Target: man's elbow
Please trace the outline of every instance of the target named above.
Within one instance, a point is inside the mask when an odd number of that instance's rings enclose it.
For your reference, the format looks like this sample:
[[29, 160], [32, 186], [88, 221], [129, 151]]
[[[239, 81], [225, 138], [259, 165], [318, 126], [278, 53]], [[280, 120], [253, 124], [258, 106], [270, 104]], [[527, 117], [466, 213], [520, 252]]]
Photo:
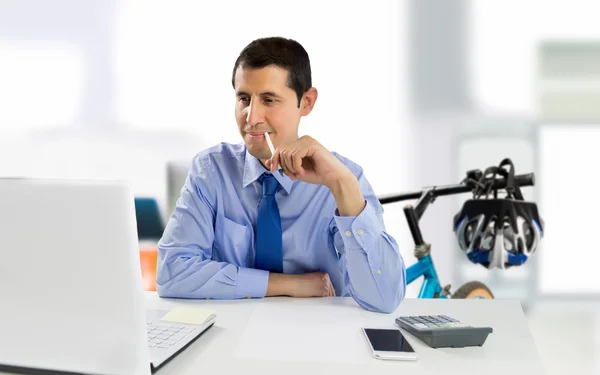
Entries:
[[157, 293], [159, 297], [164, 298], [176, 298], [195, 299], [214, 298], [216, 297], [210, 294], [204, 293], [202, 289], [198, 290], [193, 290], [185, 289], [183, 284], [178, 282], [174, 280], [171, 280], [161, 284], [157, 283], [156, 288]]
[[392, 293], [390, 293], [385, 297], [382, 296], [381, 302], [378, 307], [378, 312], [391, 314], [398, 308], [400, 304], [404, 299], [406, 294], [406, 285], [405, 278], [403, 277], [398, 283]]
[[380, 312], [389, 314], [394, 312], [399, 306], [400, 304], [403, 300], [405, 296], [405, 291], [406, 287], [400, 286], [394, 295], [394, 296], [383, 301], [382, 308]]
[[171, 281], [167, 281], [163, 283], [159, 283], [157, 280], [156, 286], [156, 290], [159, 297], [166, 298], [177, 298], [181, 297], [180, 293], [177, 293], [177, 288], [173, 286], [173, 284], [172, 279]]
[[359, 305], [366, 310], [379, 313], [384, 313], [389, 314], [394, 312], [398, 307], [403, 300], [405, 296], [406, 285], [399, 285], [393, 294], [386, 297], [379, 295], [378, 294], [378, 298], [364, 298], [366, 299], [357, 298], [356, 294], [354, 294], [354, 298]]
[[156, 290], [159, 297], [166, 298], [185, 298], [185, 296], [181, 289], [181, 282], [179, 282], [175, 279], [168, 276], [167, 270], [158, 267], [156, 275]]
[[406, 293], [407, 284], [406, 283], [406, 271], [403, 263], [397, 267], [402, 270], [397, 275], [397, 276], [389, 287], [390, 293], [385, 297], [382, 296], [382, 301], [381, 305], [380, 312], [387, 313], [392, 313], [399, 307], [400, 303], [404, 300]]
[[173, 263], [175, 259], [160, 259], [160, 255], [156, 271], [156, 290], [159, 297], [166, 298], [202, 298], [198, 294], [200, 288], [190, 289], [190, 273], [186, 268], [180, 267], [176, 267]]

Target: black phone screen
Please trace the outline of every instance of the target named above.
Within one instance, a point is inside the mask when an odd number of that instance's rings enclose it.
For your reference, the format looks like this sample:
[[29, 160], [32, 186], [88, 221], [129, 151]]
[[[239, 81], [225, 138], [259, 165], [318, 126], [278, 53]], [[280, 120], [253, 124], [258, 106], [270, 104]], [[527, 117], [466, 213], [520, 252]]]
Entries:
[[405, 339], [400, 330], [394, 329], [376, 329], [364, 328], [365, 331], [372, 346], [375, 351], [411, 352], [414, 352], [414, 350], [406, 339]]

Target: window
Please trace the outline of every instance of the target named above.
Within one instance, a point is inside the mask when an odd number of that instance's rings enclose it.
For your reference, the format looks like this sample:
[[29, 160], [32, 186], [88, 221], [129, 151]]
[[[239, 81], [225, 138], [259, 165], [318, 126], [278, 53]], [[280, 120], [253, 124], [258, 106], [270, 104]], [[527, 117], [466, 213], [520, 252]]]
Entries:
[[471, 80], [473, 96], [477, 106], [484, 111], [532, 114], [536, 109], [536, 71], [538, 62], [536, 56], [539, 44], [546, 40], [580, 40], [598, 39], [600, 35], [600, 27], [596, 15], [600, 13], [600, 2], [579, 0], [573, 1], [528, 1], [524, 2], [488, 1], [470, 1], [471, 21], [470, 33], [471, 55], [470, 59], [472, 75]]

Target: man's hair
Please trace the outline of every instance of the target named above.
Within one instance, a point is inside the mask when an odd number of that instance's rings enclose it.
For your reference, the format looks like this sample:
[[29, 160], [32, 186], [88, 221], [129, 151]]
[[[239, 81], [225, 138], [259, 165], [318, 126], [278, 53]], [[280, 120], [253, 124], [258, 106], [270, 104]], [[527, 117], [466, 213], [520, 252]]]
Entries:
[[238, 67], [256, 69], [262, 68], [271, 65], [287, 70], [288, 74], [287, 85], [296, 92], [299, 108], [301, 103], [301, 99], [304, 93], [312, 87], [310, 62], [308, 54], [301, 44], [293, 40], [280, 37], [268, 37], [254, 40], [243, 49], [235, 63], [232, 75], [232, 84], [234, 88], [235, 74]]

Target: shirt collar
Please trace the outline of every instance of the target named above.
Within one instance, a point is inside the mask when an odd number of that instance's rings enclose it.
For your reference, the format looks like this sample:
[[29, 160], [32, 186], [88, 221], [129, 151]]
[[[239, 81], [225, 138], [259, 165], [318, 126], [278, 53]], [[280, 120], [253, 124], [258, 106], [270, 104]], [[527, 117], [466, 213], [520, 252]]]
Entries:
[[[268, 171], [260, 162], [257, 158], [251, 155], [245, 146], [245, 158], [243, 176], [243, 187], [246, 187], [255, 181], [263, 174]], [[277, 172], [272, 173], [283, 188], [287, 194], [290, 194], [294, 182], [286, 175], [282, 176]]]

